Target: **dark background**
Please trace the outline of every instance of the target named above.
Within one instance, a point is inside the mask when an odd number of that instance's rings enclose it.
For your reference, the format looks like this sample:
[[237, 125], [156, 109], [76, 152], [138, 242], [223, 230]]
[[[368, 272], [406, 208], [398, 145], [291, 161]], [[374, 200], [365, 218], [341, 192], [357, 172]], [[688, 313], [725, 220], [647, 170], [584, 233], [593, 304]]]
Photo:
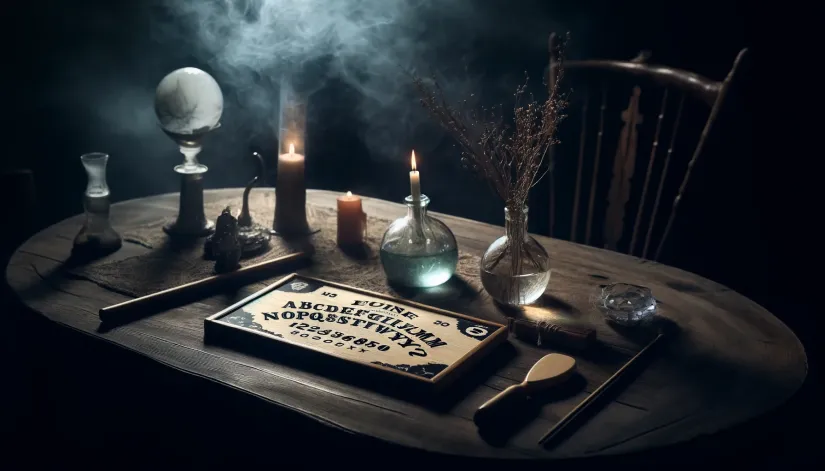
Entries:
[[[782, 115], [772, 108], [788, 96], [775, 90], [776, 58], [758, 18], [766, 14], [729, 0], [684, 2], [616, 1], [557, 2], [524, 0], [513, 2], [475, 1], [479, 12], [502, 23], [500, 29], [486, 25], [461, 42], [471, 53], [472, 69], [496, 84], [491, 95], [515, 88], [525, 71], [537, 79], [547, 62], [545, 39], [550, 31], [571, 31], [569, 57], [631, 59], [641, 48], [653, 51], [653, 62], [695, 71], [714, 79], [724, 78], [740, 48], [750, 48], [725, 108], [693, 176], [663, 261], [718, 281], [760, 303], [792, 327], [802, 339], [811, 358], [818, 354], [815, 315], [807, 301], [811, 291], [800, 263], [810, 257], [816, 232], [806, 228], [818, 207], [808, 196], [806, 157], [781, 144], [794, 137], [777, 122]], [[208, 58], [157, 35], [151, 24], [160, 15], [154, 2], [44, 1], [36, 4], [19, 2], [4, 14], [2, 36], [6, 54], [2, 88], [4, 95], [2, 169], [29, 168], [34, 172], [37, 200], [37, 224], [40, 228], [81, 211], [85, 175], [77, 159], [83, 152], [103, 151], [111, 154], [108, 179], [115, 201], [178, 190], [178, 178], [170, 169], [182, 159], [173, 145], [158, 129], [144, 129], [146, 105], [157, 82], [172, 69], [192, 65], [211, 71], [221, 83], [221, 70], [211, 70]], [[476, 180], [460, 168], [454, 148], [433, 126], [422, 125], [398, 135], [398, 153], [372, 149], [365, 138], [369, 125], [356, 111], [358, 95], [344, 83], [332, 79], [313, 96], [308, 143], [308, 186], [395, 200], [403, 199], [409, 148], [419, 150], [424, 191], [431, 197], [433, 210], [498, 224], [502, 223], [501, 204]], [[223, 87], [227, 100], [222, 129], [208, 140], [202, 161], [211, 167], [205, 181], [208, 188], [243, 186], [255, 170], [247, 155], [251, 145], [272, 159], [277, 145], [270, 125], [244, 113], [240, 90]], [[547, 234], [546, 186], [538, 186], [531, 201], [531, 231]], [[567, 182], [572, 178], [569, 155], [562, 152], [555, 179]], [[139, 131], [129, 129], [122, 113], [132, 112]], [[443, 50], [446, 62], [467, 52]], [[568, 229], [563, 223], [554, 236], [566, 238]], [[799, 416], [800, 406], [784, 413]], [[811, 376], [819, 375], [814, 363]]]
[[[19, 45], [8, 50], [17, 66], [3, 77], [13, 113], [3, 113], [5, 142], [4, 168], [29, 168], [34, 171], [42, 225], [80, 212], [85, 175], [76, 157], [88, 151], [102, 151], [111, 154], [107, 178], [115, 201], [178, 190], [179, 181], [170, 168], [182, 160], [173, 143], [155, 127], [151, 105], [155, 85], [168, 71], [192, 64], [214, 73], [227, 96], [222, 128], [209, 138], [200, 160], [211, 167], [204, 183], [210, 188], [241, 187], [254, 173], [254, 164], [247, 155], [251, 147], [259, 149], [274, 164], [278, 136], [264, 115], [244, 109], [250, 90], [240, 89], [214, 60], [192, 43], [187, 28], [162, 13], [157, 1], [130, 3], [85, 0], [76, 2], [47, 1], [31, 7], [20, 7], [7, 44]], [[557, 2], [522, 0], [509, 7], [499, 1], [466, 1], [486, 23], [477, 28], [457, 28], [455, 50], [443, 46], [433, 52], [432, 71], [454, 67], [453, 61], [468, 61], [471, 72], [484, 77], [478, 89], [461, 90], [462, 95], [487, 92], [486, 106], [505, 102], [527, 72], [537, 86], [547, 64], [546, 38], [550, 31], [571, 32], [568, 57], [630, 59], [643, 49], [652, 50], [654, 62], [690, 70], [719, 81], [727, 74], [739, 49], [751, 47], [685, 196], [673, 241], [667, 245], [666, 262], [714, 279], [766, 304], [770, 284], [770, 256], [765, 237], [777, 225], [772, 202], [777, 186], [775, 160], [754, 155], [752, 121], [766, 112], [753, 108], [759, 92], [754, 85], [771, 59], [752, 43], [756, 35], [749, 18], [755, 13], [729, 1], [681, 3], [638, 1]], [[431, 209], [500, 225], [503, 219], [500, 202], [473, 176], [461, 169], [451, 141], [427, 120], [406, 84], [399, 84], [399, 99], [390, 111], [415, 113], [414, 126], [392, 129], [391, 145], [369, 146], [375, 126], [358, 112], [359, 96], [349, 85], [332, 77], [310, 98], [308, 187], [345, 191], [397, 201], [404, 197], [410, 148], [417, 148], [425, 192], [433, 199]], [[564, 123], [555, 179], [568, 194], [559, 203], [560, 221], [554, 236], [568, 238], [570, 195], [578, 140], [577, 115]], [[532, 192], [532, 231], [546, 235], [548, 190], [545, 182]], [[273, 117], [277, 112], [277, 81], [266, 78], [260, 88], [271, 91]], [[433, 36], [450, 37], [444, 30], [464, 23], [455, 20], [433, 27]], [[569, 82], [563, 85], [578, 106], [583, 91]], [[610, 163], [616, 139], [606, 138], [604, 157]], [[681, 157], [686, 158], [691, 140], [685, 137]], [[627, 100], [620, 98], [612, 110], [615, 116]], [[608, 115], [608, 127], [618, 129], [618, 119]], [[646, 158], [647, 147], [640, 145], [639, 160]], [[164, 30], [152, 25], [163, 21]]]

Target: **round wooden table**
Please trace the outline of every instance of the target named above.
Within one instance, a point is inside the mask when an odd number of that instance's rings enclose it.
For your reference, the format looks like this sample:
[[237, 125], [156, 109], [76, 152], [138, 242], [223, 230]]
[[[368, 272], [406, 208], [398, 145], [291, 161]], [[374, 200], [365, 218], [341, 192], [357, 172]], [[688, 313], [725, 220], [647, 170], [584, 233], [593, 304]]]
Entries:
[[[483, 361], [494, 368], [488, 376], [465, 388], [445, 407], [435, 408], [309, 372], [296, 365], [203, 344], [203, 319], [262, 286], [255, 284], [233, 298], [216, 296], [109, 330], [99, 328], [98, 309], [129, 299], [89, 281], [61, 275], [59, 268], [69, 256], [73, 239], [82, 221], [80, 214], [49, 227], [29, 239], [13, 254], [6, 275], [9, 284], [28, 308], [51, 321], [154, 360], [182, 372], [205, 377], [348, 434], [361, 435], [413, 449], [470, 457], [519, 458], [550, 458], [594, 456], [638, 451], [686, 441], [701, 435], [717, 432], [769, 411], [787, 400], [803, 384], [808, 366], [804, 349], [791, 330], [765, 309], [724, 286], [676, 268], [588, 246], [536, 236], [551, 255], [553, 272], [543, 308], [550, 316], [568, 317], [596, 326], [600, 341], [619, 349], [639, 347], [632, 340], [605, 324], [589, 299], [600, 284], [623, 281], [650, 287], [660, 304], [662, 315], [677, 324], [682, 331], [630, 385], [558, 447], [544, 450], [536, 441], [557, 421], [617, 368], [582, 359], [579, 368], [588, 381], [582, 390], [546, 403], [539, 416], [512, 434], [504, 443], [494, 445], [479, 434], [471, 419], [475, 410], [499, 391], [521, 380], [531, 365], [548, 351], [511, 338], [502, 354]], [[111, 210], [112, 225], [121, 232], [154, 218], [175, 216], [179, 195], [167, 194], [118, 203]], [[455, 232], [461, 251], [481, 255], [490, 243], [502, 234], [502, 228], [433, 212]], [[364, 197], [364, 211], [371, 216], [391, 220], [406, 212], [403, 205]], [[464, 313], [503, 323], [507, 317], [484, 296]], [[309, 190], [308, 204], [335, 209], [337, 193]], [[206, 191], [205, 202], [240, 196], [240, 189]], [[144, 254], [150, 249], [128, 242], [112, 258]], [[253, 191], [257, 198], [272, 198], [271, 189]], [[311, 266], [302, 272], [322, 278]], [[383, 232], [384, 227], [371, 227], [371, 231]]]

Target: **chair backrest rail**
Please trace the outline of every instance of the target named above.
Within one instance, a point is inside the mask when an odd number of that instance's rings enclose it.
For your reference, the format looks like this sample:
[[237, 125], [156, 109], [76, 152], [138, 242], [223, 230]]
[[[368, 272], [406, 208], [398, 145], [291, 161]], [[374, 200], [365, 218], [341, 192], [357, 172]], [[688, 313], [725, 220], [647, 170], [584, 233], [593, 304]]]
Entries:
[[[559, 38], [554, 32], [549, 39], [549, 55], [548, 86], [551, 91], [559, 83], [561, 70], [582, 69], [616, 73], [652, 81], [663, 89], [649, 155], [638, 201], [634, 214], [627, 251], [631, 256], [645, 238], [641, 250], [641, 258], [647, 258], [656, 245], [654, 259], [658, 260], [672, 229], [679, 206], [697, 161], [703, 150], [735, 73], [747, 49], [742, 49], [737, 56], [730, 71], [723, 81], [714, 81], [696, 73], [676, 68], [648, 64], [649, 52], [644, 51], [631, 61], [603, 60], [567, 60], [562, 58]], [[638, 133], [635, 127], [643, 121], [640, 114], [637, 122], [625, 123], [619, 135], [619, 141], [613, 166], [613, 172], [604, 221], [603, 246], [616, 250], [625, 230], [630, 224], [625, 213], [631, 192], [635, 164]], [[707, 117], [670, 208], [664, 230], [657, 244], [652, 243], [657, 217], [662, 200], [664, 187], [673, 157], [674, 149], [687, 97], [698, 100], [711, 108]], [[592, 95], [589, 89], [584, 94], [571, 216], [570, 241], [582, 238], [579, 230], [585, 179], [585, 156], [590, 154], [587, 138], [593, 134], [587, 125]], [[603, 166], [602, 152], [607, 104], [607, 83], [603, 80], [596, 139], [583, 239], [585, 244], [590, 245], [593, 233], [600, 167]], [[653, 182], [659, 156], [660, 140], [664, 138], [664, 122], [674, 92], [673, 87], [681, 94], [657, 187]], [[556, 215], [556, 203], [560, 201], [556, 196], [556, 181], [552, 171], [548, 177], [550, 190], [549, 224], [550, 236], [555, 235]], [[638, 85], [630, 104], [622, 115], [638, 114]], [[650, 195], [655, 191], [652, 210], [648, 213]], [[650, 214], [646, 226], [642, 218]], [[551, 158], [558, 153], [550, 149]]]
[[681, 118], [686, 97], [685, 94], [682, 94], [676, 116], [671, 133], [671, 137], [661, 173], [656, 195], [646, 235], [641, 258], [646, 259], [650, 244], [657, 213], [661, 199], [662, 191], [665, 185], [665, 181], [679, 128]]
[[641, 194], [640, 200], [634, 221], [634, 225], [630, 245], [628, 250], [628, 254], [632, 255], [634, 251], [637, 239], [639, 229], [646, 200], [650, 179], [652, 172], [658, 147], [660, 134], [663, 120], [665, 114], [669, 89], [665, 88], [663, 94], [660, 111], [658, 116], [649, 159]]
[[576, 229], [578, 225], [578, 210], [581, 187], [582, 173], [584, 157], [585, 144], [586, 142], [587, 116], [589, 101], [589, 93], [586, 93], [582, 113], [580, 140], [577, 168], [573, 205], [571, 232], [570, 241], [576, 241]]
[[597, 182], [601, 153], [602, 140], [604, 133], [604, 118], [606, 109], [607, 95], [607, 89], [604, 85], [602, 88], [602, 97], [600, 109], [599, 126], [597, 134], [597, 138], [594, 161], [594, 165], [591, 180], [591, 185], [588, 206], [588, 212], [586, 224], [585, 239], [585, 243], [589, 245], [592, 231], [592, 225], [595, 202]]
[[712, 107], [707, 121], [701, 133], [700, 137], [689, 162], [688, 161], [687, 169], [673, 203], [664, 232], [657, 248], [654, 260], [658, 260], [661, 254], [662, 249], [672, 227], [678, 208], [680, 202], [697, 160], [702, 151], [710, 131], [717, 117], [723, 101], [729, 88], [732, 79], [739, 65], [747, 50], [743, 49], [739, 53], [734, 61], [732, 68], [722, 83]]
[[650, 79], [665, 87], [673, 86], [689, 92], [694, 95], [709, 106], [714, 105], [724, 82], [714, 81], [695, 73], [669, 67], [657, 65], [652, 65], [642, 62], [607, 60], [564, 60], [564, 67], [569, 70], [578, 69], [592, 69], [613, 71]]

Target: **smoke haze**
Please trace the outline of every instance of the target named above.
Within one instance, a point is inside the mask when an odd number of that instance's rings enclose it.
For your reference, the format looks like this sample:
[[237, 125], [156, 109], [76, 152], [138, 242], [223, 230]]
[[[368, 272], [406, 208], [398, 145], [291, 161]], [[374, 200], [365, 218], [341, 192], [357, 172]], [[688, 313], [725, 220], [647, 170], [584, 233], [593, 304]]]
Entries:
[[422, 169], [429, 174], [426, 190], [435, 195], [461, 184], [469, 201], [488, 190], [459, 168], [452, 141], [427, 117], [411, 87], [407, 71], [436, 76], [452, 97], [483, 99], [486, 105], [508, 102], [527, 71], [534, 86], [541, 87], [541, 73], [546, 64], [546, 43], [548, 32], [569, 30], [571, 21], [554, 22], [548, 1], [522, 0], [516, 8], [495, 0], [149, 0], [124, 7], [119, 2], [80, 0], [74, 3], [45, 0], [36, 17], [50, 38], [59, 39], [60, 44], [41, 43], [35, 53], [42, 68], [32, 75], [41, 82], [43, 108], [31, 111], [34, 120], [38, 115], [69, 116], [73, 119], [47, 121], [53, 135], [66, 136], [60, 148], [68, 169], [77, 171], [75, 156], [92, 150], [110, 152], [109, 174], [116, 184], [115, 199], [179, 190], [171, 167], [183, 160], [173, 143], [159, 130], [153, 108], [155, 86], [171, 70], [187, 66], [202, 68], [217, 78], [226, 99], [221, 128], [207, 139], [201, 161], [209, 166], [208, 187], [240, 186], [250, 178], [256, 166], [249, 156], [250, 145], [259, 149], [272, 165], [277, 149], [277, 116], [281, 78], [311, 95], [309, 99], [307, 141], [309, 186], [356, 191], [397, 200], [397, 184], [403, 184], [411, 147], [420, 152]]
[[[448, 90], [466, 97], [483, 86], [480, 74], [472, 72], [472, 48], [482, 29], [507, 29], [507, 24], [479, 8], [479, 3], [462, 0], [335, 0], [218, 0], [184, 1], [166, 0], [164, 5], [175, 22], [156, 24], [155, 35], [162, 42], [174, 37], [191, 48], [213, 71], [222, 85], [236, 93], [240, 107], [258, 122], [277, 121], [272, 104], [277, 102], [277, 88], [283, 78], [310, 96], [331, 81], [342, 82], [357, 92], [356, 110], [366, 127], [361, 134], [375, 157], [398, 155], [400, 143], [421, 124], [425, 117], [410, 92], [408, 70], [424, 74], [437, 73]], [[310, 114], [309, 126], [313, 125], [319, 114]]]

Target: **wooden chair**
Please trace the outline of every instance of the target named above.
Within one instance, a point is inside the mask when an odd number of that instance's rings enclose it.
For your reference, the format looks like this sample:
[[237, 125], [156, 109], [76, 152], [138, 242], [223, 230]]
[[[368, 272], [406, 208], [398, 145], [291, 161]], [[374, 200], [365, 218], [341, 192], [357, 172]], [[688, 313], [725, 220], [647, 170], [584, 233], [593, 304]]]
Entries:
[[[640, 256], [645, 259], [652, 250], [651, 239], [659, 221], [667, 220], [652, 259], [658, 260], [670, 232], [693, 169], [705, 146], [709, 134], [725, 99], [735, 72], [747, 50], [741, 50], [735, 59], [731, 70], [722, 81], [714, 81], [691, 72], [647, 63], [651, 53], [644, 51], [630, 61], [602, 60], [565, 60], [558, 55], [560, 42], [555, 34], [551, 34], [548, 86], [553, 87], [558, 80], [562, 91], [571, 90], [570, 75], [587, 75], [586, 88], [572, 87], [568, 121], [562, 124], [562, 130], [573, 123], [580, 124], [570, 218], [570, 240], [603, 246], [618, 251], [621, 243], [627, 253], [633, 255], [645, 234]], [[549, 228], [551, 237], [555, 235], [560, 174], [558, 164], [550, 176]], [[689, 108], [698, 111], [696, 140], [685, 138], [683, 113]], [[574, 159], [571, 146], [552, 149], [556, 162], [566, 156], [569, 163]], [[615, 93], [608, 83], [623, 82], [631, 89], [630, 96]], [[584, 170], [590, 175], [586, 201], [586, 212], [581, 210]], [[645, 121], [641, 112], [642, 103], [656, 106], [651, 108], [657, 119]], [[612, 135], [605, 126], [613, 121], [614, 116], [622, 128]], [[611, 107], [611, 102], [623, 96], [621, 113]], [[611, 175], [606, 174], [610, 164], [608, 149], [615, 149]], [[673, 95], [678, 95], [678, 104], [674, 112], [670, 103]], [[602, 226], [601, 239], [593, 235], [598, 224]], [[659, 206], [670, 197], [674, 198], [669, 208]], [[660, 151], [660, 140], [669, 142], [665, 151]], [[610, 183], [606, 195], [598, 183], [606, 183]], [[580, 231], [582, 215], [585, 219], [583, 238]], [[649, 208], [649, 198], [654, 192], [653, 207]], [[593, 93], [593, 78], [597, 84], [598, 93]], [[563, 77], [559, 78], [559, 66], [563, 64]], [[604, 214], [603, 220], [595, 219], [598, 213]], [[642, 173], [643, 180], [632, 177]], [[588, 116], [593, 107], [597, 113]], [[651, 136], [644, 140], [645, 132]], [[683, 169], [683, 173], [672, 170]]]

